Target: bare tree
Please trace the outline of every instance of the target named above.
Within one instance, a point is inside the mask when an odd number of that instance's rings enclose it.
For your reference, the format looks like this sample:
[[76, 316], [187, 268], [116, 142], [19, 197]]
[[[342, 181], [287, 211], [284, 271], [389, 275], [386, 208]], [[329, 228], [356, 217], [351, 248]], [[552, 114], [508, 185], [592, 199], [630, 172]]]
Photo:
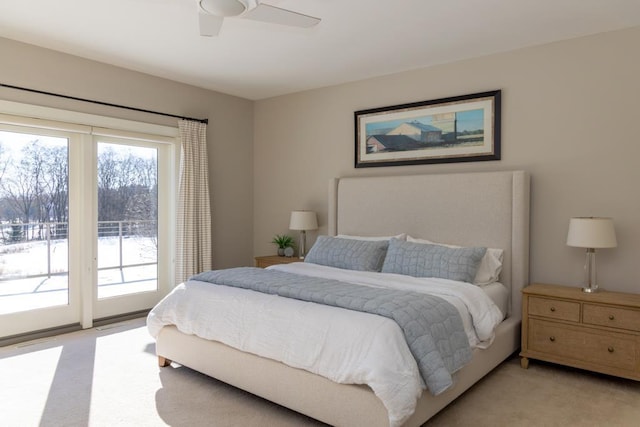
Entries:
[[2, 184], [2, 180], [6, 171], [7, 167], [9, 163], [9, 157], [7, 154], [2, 141], [0, 141], [0, 185]]
[[68, 219], [68, 151], [66, 147], [47, 147], [46, 154], [45, 170], [47, 179], [45, 180], [46, 198], [43, 202], [45, 203], [48, 216], [48, 221], [53, 221], [58, 223], [54, 229], [52, 230], [57, 238], [66, 238], [68, 235], [68, 229], [67, 225]]
[[[44, 224], [50, 222], [50, 208], [51, 206], [50, 195], [47, 191], [47, 187], [51, 179], [46, 170], [48, 166], [47, 162], [49, 155], [49, 147], [37, 139], [28, 143], [21, 151], [20, 169], [18, 173], [27, 175], [26, 181], [31, 183], [31, 190], [34, 196], [34, 201], [33, 205], [35, 218], [38, 223], [38, 239], [44, 238]], [[34, 238], [35, 227], [32, 231], [32, 238]]]
[[133, 160], [136, 172], [135, 181], [132, 197], [129, 198], [128, 214], [131, 219], [139, 219], [144, 220], [157, 218], [157, 167], [155, 158], [149, 158], [147, 159], [138, 157]]
[[116, 196], [118, 184], [118, 160], [115, 151], [111, 148], [101, 151], [98, 157], [98, 221], [113, 221], [118, 220], [117, 216], [117, 203]]
[[26, 224], [30, 221], [32, 210], [35, 204], [36, 198], [36, 193], [32, 184], [32, 180], [30, 175], [24, 173], [20, 173], [13, 178], [3, 179], [2, 188], [8, 201], [13, 208], [18, 218], [14, 218], [14, 219]]
[[[4, 198], [13, 208], [18, 220], [25, 224], [29, 223], [36, 219], [39, 227], [31, 229], [31, 235], [27, 234], [27, 225], [25, 225], [25, 237], [33, 239], [36, 228], [39, 238], [45, 238], [44, 231], [45, 224], [53, 220], [65, 223], [68, 219], [68, 175], [67, 148], [59, 146], [51, 146], [36, 139], [22, 147], [20, 157], [17, 162], [10, 162], [1, 183]], [[66, 237], [66, 226], [63, 231]]]
[[123, 153], [108, 147], [100, 151], [98, 159], [98, 205], [100, 221], [119, 221], [155, 219], [157, 215], [157, 168], [155, 158], [146, 159], [131, 153]]

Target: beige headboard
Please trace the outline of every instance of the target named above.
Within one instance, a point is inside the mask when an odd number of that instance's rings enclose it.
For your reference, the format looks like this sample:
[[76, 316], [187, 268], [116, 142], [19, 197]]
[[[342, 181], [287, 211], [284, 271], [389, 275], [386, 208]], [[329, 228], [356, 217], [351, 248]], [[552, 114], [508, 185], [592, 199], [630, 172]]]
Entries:
[[504, 260], [500, 281], [512, 289], [511, 317], [520, 317], [521, 290], [528, 282], [529, 250], [529, 197], [530, 179], [525, 171], [500, 172], [336, 178], [331, 181], [329, 192], [329, 234], [374, 235], [391, 235], [403, 233], [437, 242], [468, 246], [481, 246], [504, 249]]

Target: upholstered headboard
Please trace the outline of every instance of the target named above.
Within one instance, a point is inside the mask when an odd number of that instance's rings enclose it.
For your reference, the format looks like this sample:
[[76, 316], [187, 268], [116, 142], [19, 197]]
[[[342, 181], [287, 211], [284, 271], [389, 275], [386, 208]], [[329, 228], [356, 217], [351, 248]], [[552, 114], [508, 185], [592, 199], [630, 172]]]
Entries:
[[331, 181], [329, 192], [329, 234], [372, 235], [392, 235], [403, 233], [437, 242], [468, 246], [481, 246], [504, 249], [504, 260], [500, 281], [512, 289], [510, 317], [521, 317], [521, 290], [528, 282], [529, 250], [529, 195], [530, 179], [525, 171], [500, 172], [335, 178]]

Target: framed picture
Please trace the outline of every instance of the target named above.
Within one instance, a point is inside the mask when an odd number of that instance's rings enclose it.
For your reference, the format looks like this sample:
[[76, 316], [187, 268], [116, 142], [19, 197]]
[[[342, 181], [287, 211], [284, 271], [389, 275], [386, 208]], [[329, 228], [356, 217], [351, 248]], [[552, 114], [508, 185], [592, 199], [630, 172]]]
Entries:
[[500, 90], [488, 92], [365, 110], [355, 111], [355, 168], [369, 167], [495, 160], [500, 160]]

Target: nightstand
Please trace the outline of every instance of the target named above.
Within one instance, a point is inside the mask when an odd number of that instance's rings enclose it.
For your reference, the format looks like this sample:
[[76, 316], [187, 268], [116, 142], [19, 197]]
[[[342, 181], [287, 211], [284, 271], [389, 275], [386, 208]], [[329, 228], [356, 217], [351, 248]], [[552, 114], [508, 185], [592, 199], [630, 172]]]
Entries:
[[523, 289], [523, 304], [521, 366], [526, 369], [531, 358], [636, 380], [640, 380], [640, 295], [605, 291], [594, 293], [583, 293], [581, 288], [542, 284], [533, 284]]
[[272, 265], [281, 264], [286, 264], [296, 262], [302, 262], [304, 261], [297, 257], [287, 257], [274, 255], [272, 256], [261, 256], [255, 257], [255, 267], [265, 268]]

